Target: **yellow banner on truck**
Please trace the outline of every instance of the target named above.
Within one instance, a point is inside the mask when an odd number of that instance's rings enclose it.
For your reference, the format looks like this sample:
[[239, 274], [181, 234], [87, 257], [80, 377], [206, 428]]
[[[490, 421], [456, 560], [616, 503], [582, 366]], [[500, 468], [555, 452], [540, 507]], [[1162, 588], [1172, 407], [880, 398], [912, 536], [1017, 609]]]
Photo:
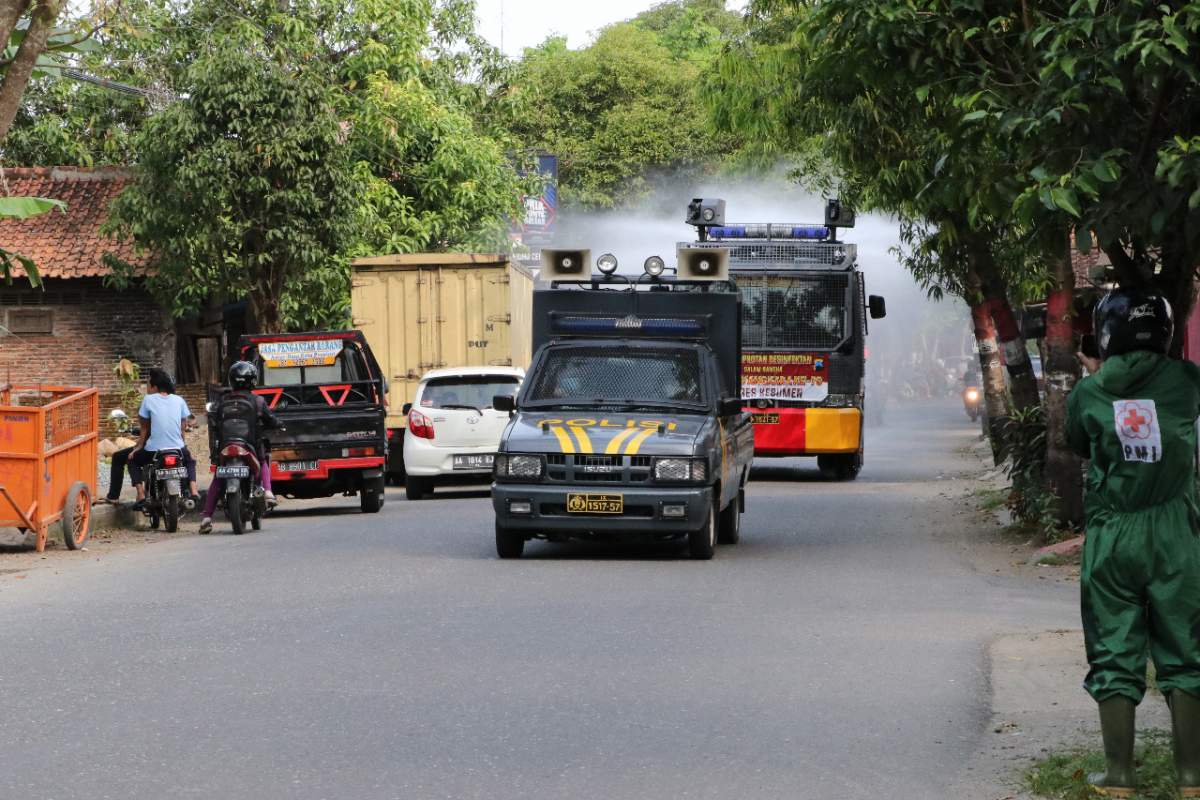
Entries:
[[527, 368], [531, 357], [532, 294], [536, 278], [534, 271], [497, 254], [422, 253], [361, 258], [353, 261], [351, 303], [353, 326], [364, 333], [389, 383], [388, 429], [405, 427], [402, 405], [412, 402], [419, 379], [426, 371], [439, 368], [471, 366], [514, 366]]

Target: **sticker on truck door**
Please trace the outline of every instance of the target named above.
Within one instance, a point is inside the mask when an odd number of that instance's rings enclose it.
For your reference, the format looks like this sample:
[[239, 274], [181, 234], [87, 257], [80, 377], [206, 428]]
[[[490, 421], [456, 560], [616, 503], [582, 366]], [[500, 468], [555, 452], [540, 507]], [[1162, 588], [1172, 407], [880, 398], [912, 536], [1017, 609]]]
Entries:
[[1125, 462], [1157, 463], [1162, 460], [1162, 441], [1154, 400], [1118, 400], [1113, 403], [1116, 432], [1121, 445]]

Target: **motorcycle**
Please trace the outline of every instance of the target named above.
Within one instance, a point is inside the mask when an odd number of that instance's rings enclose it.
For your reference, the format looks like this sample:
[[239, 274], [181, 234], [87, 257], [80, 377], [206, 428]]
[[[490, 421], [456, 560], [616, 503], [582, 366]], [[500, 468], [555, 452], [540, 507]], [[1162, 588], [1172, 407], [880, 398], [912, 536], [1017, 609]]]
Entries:
[[977, 421], [981, 413], [982, 393], [980, 387], [969, 385], [963, 389], [962, 396], [965, 411], [972, 421]]
[[[232, 440], [222, 446], [217, 456], [215, 478], [224, 481], [224, 490], [218, 498], [218, 506], [224, 510], [235, 535], [243, 535], [247, 522], [254, 531], [261, 530], [262, 519], [270, 509], [261, 481], [261, 470], [270, 466], [260, 462], [257, 453], [245, 442]], [[264, 439], [264, 447], [269, 453], [269, 443]]]
[[158, 529], [161, 520], [167, 532], [172, 533], [177, 532], [179, 519], [185, 508], [185, 502], [182, 496], [182, 487], [187, 478], [187, 470], [181, 450], [164, 450], [157, 452], [146, 478], [146, 496], [143, 511], [149, 518], [151, 529]]

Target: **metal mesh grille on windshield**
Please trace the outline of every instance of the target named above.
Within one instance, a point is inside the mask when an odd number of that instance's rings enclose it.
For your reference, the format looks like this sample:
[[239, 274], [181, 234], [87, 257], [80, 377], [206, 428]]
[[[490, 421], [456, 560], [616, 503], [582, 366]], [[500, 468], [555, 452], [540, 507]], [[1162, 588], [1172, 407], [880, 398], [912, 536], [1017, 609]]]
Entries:
[[831, 273], [799, 277], [738, 275], [737, 279], [743, 303], [742, 346], [750, 348], [777, 348], [823, 351], [835, 349], [846, 338], [848, 273]]
[[530, 399], [535, 401], [550, 400], [663, 400], [702, 403], [701, 374], [697, 352], [688, 350], [623, 351], [596, 347], [592, 348], [564, 348], [550, 351], [537, 375]]

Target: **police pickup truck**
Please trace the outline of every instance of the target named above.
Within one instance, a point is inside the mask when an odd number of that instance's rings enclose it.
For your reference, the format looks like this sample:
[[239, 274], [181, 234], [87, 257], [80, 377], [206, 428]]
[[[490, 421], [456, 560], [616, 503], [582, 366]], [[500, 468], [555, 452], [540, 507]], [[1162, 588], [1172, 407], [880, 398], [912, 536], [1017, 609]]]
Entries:
[[627, 537], [651, 540], [686, 539], [691, 558], [711, 559], [716, 542], [736, 544], [754, 445], [750, 417], [741, 410], [739, 366], [739, 296], [727, 279], [727, 258], [718, 250], [693, 249], [681, 254], [677, 277], [662, 277], [665, 262], [656, 256], [646, 260], [646, 274], [633, 280], [616, 274], [616, 258], [606, 254], [596, 262], [602, 274], [591, 277], [588, 251], [543, 250], [542, 278], [552, 280], [551, 288], [534, 292], [534, 358], [518, 397], [496, 396], [493, 407], [513, 414], [495, 457], [492, 488], [497, 554], [502, 558], [518, 558], [530, 538], [554, 541]]

